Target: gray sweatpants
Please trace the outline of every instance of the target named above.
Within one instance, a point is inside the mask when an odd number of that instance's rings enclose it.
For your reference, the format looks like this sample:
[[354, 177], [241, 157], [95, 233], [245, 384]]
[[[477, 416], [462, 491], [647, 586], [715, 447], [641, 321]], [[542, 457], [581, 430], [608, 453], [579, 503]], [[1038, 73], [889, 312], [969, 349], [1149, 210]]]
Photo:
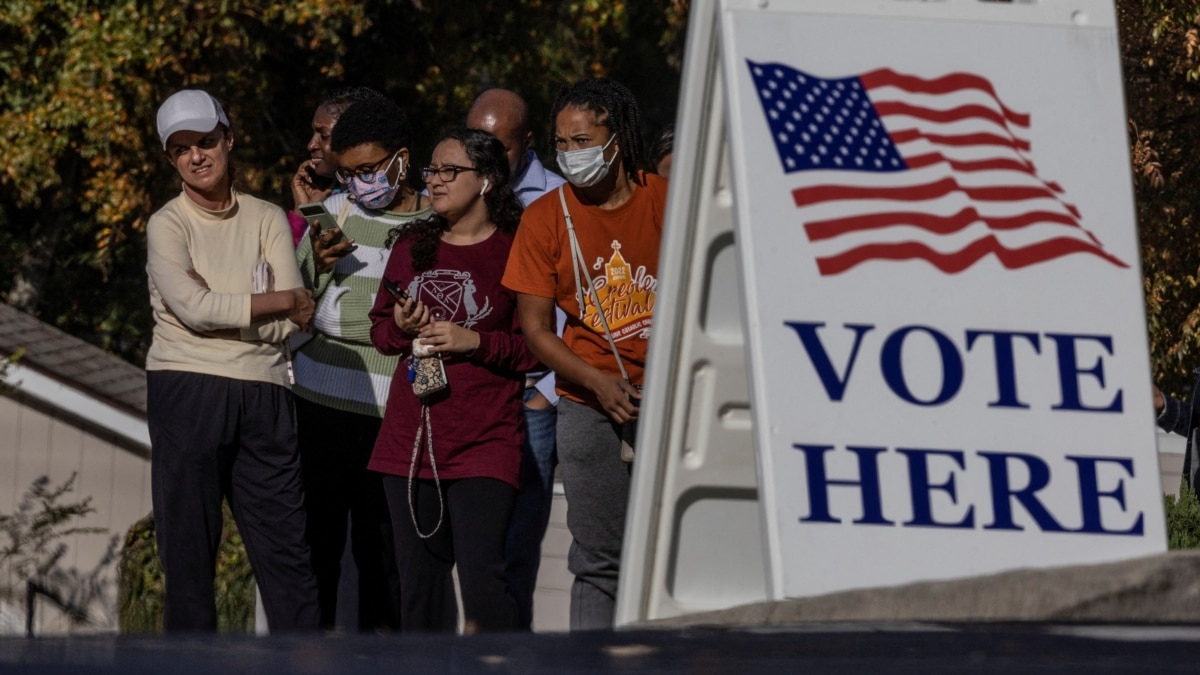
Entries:
[[568, 568], [575, 576], [571, 593], [570, 630], [612, 630], [614, 622], [615, 603], [632, 465], [620, 460], [620, 426], [615, 424], [602, 412], [563, 397], [558, 403], [557, 440], [559, 461], [568, 507], [567, 524], [573, 538], [568, 557]]

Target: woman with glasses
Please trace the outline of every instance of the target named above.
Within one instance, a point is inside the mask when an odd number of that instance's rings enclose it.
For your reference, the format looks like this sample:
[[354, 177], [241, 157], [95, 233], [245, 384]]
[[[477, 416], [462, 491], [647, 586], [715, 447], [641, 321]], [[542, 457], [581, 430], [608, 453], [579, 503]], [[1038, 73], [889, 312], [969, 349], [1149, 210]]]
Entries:
[[340, 114], [329, 143], [338, 160], [336, 176], [346, 189], [324, 199], [325, 209], [336, 218], [340, 227], [305, 238], [297, 252], [302, 275], [317, 304], [311, 339], [294, 353], [295, 386], [308, 519], [308, 534], [319, 587], [322, 624], [334, 628], [343, 553], [347, 536], [347, 514], [351, 547], [357, 570], [358, 630], [367, 631], [399, 627], [399, 583], [385, 498], [379, 475], [366, 470], [386, 406], [390, 381], [400, 358], [380, 354], [371, 343], [369, 310], [375, 301], [388, 255], [386, 241], [391, 228], [433, 213], [408, 158], [413, 132], [402, 110], [387, 98], [376, 96], [354, 102]]
[[[518, 630], [517, 609], [503, 573], [507, 527], [517, 492], [523, 431], [521, 411], [524, 373], [539, 365], [520, 334], [515, 295], [499, 284], [522, 209], [508, 182], [510, 171], [503, 144], [488, 132], [454, 128], [443, 135], [424, 174], [435, 215], [397, 228], [384, 279], [398, 291], [379, 294], [372, 312], [372, 338], [379, 351], [405, 358], [394, 378], [383, 425], [369, 467], [382, 473], [394, 529], [402, 586], [402, 629], [414, 631], [455, 631], [455, 603], [448, 601], [451, 567], [457, 565], [466, 632]], [[424, 368], [425, 359], [440, 360], [449, 387], [419, 398], [405, 373]]]
[[[575, 577], [571, 593], [571, 630], [612, 629], [630, 478], [630, 462], [657, 285], [657, 266], [665, 205], [666, 180], [638, 169], [643, 163], [639, 107], [626, 87], [610, 79], [591, 79], [562, 88], [552, 108], [552, 139], [557, 149], [558, 165], [569, 184], [535, 201], [524, 214], [503, 282], [517, 293], [522, 322], [531, 350], [556, 372], [558, 393], [557, 450], [568, 506], [568, 527], [573, 537], [567, 565]], [[556, 332], [555, 305], [569, 316], [562, 337]]]

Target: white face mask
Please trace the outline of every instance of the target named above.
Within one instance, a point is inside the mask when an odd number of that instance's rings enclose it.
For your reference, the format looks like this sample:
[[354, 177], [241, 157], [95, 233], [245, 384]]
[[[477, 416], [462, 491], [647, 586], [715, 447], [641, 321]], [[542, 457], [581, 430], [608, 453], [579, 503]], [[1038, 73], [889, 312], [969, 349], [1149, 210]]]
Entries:
[[606, 145], [572, 151], [557, 151], [557, 163], [566, 180], [576, 187], [589, 187], [598, 183], [606, 177], [612, 163], [620, 154], [618, 149], [613, 158], [606, 163], [602, 154], [615, 139], [614, 134]]

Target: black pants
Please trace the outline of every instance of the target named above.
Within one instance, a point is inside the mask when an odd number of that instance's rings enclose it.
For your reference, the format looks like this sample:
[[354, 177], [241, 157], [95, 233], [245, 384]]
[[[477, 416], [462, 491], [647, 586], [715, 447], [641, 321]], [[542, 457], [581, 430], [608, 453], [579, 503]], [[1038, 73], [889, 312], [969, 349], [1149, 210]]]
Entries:
[[276, 385], [177, 371], [150, 371], [147, 375], [148, 395], [147, 412], [152, 448], [152, 491], [156, 539], [166, 575], [165, 602], [165, 628], [169, 631], [194, 630], [213, 631], [217, 626], [214, 587], [217, 548], [222, 528], [221, 498], [228, 500], [252, 566], [272, 633], [318, 629], [317, 590], [305, 537], [305, 519], [292, 392]]
[[391, 525], [381, 475], [366, 469], [380, 428], [381, 418], [341, 411], [296, 397], [309, 543], [318, 584], [322, 626], [332, 628], [336, 622], [341, 565], [349, 526], [350, 543], [358, 579], [358, 630], [369, 631], [399, 628], [400, 586]]
[[489, 478], [470, 478], [440, 481], [445, 509], [439, 526], [439, 494], [433, 480], [415, 480], [412, 485], [414, 509], [420, 531], [426, 535], [437, 527], [434, 535], [424, 539], [418, 536], [409, 507], [407, 477], [387, 475], [383, 479], [393, 525], [402, 587], [402, 629], [406, 631], [455, 631], [457, 619], [450, 571], [457, 564], [466, 633], [485, 631], [515, 631], [519, 627], [516, 603], [508, 591], [504, 573], [507, 529], [517, 489], [500, 480]]

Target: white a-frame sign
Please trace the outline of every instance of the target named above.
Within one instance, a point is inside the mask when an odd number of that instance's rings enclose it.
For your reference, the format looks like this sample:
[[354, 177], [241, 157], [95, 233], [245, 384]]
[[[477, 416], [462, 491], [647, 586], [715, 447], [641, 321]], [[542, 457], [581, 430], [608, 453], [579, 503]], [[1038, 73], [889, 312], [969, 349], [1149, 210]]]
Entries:
[[725, 0], [693, 3], [642, 427], [627, 529], [618, 612], [618, 624], [746, 603], [923, 580], [961, 578], [1011, 569], [1107, 562], [1165, 551], [1162, 497], [1152, 420], [1148, 353], [1123, 104], [1115, 9], [1111, 0], [1040, 2], [809, 0]]

